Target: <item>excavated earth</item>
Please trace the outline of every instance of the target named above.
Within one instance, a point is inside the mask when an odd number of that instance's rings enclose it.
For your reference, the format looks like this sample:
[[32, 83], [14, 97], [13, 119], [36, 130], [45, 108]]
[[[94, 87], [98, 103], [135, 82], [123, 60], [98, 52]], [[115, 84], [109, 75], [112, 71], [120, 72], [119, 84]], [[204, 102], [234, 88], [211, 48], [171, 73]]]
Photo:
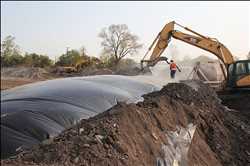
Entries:
[[[216, 93], [211, 89], [205, 85], [197, 82], [188, 82], [186, 83], [170, 83], [162, 88], [160, 91], [144, 95], [144, 101], [136, 104], [131, 104], [119, 103], [112, 108], [92, 118], [85, 120], [65, 131], [53, 139], [47, 140], [28, 151], [24, 151], [14, 157], [1, 161], [1, 165], [86, 165], [86, 166], [99, 165], [168, 165], [157, 162], [159, 158], [164, 159], [163, 145], [170, 146], [169, 142], [166, 135], [169, 131], [176, 131], [179, 126], [186, 128], [191, 123], [197, 126], [187, 155], [187, 163], [182, 165], [195, 166], [246, 166], [250, 164], [250, 140], [249, 107], [249, 93], [245, 93], [244, 101], [232, 99], [224, 94], [218, 94], [223, 100], [219, 99]], [[238, 110], [235, 110], [238, 104], [242, 107]], [[230, 109], [222, 104], [229, 104]], [[233, 100], [235, 103], [229, 102]]]

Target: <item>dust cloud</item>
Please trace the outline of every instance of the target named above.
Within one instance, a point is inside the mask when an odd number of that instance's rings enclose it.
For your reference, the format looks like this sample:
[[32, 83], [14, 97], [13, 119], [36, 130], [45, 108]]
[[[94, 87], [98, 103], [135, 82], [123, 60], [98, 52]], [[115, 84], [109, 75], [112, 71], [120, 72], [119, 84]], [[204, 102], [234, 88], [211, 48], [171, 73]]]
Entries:
[[181, 72], [177, 71], [175, 76], [175, 80], [170, 77], [170, 72], [169, 65], [165, 62], [160, 62], [153, 67], [150, 67], [150, 69], [151, 73], [148, 73], [140, 75], [135, 76], [131, 76], [129, 77], [137, 81], [139, 81], [145, 83], [152, 84], [160, 89], [165, 85], [169, 83], [177, 82], [177, 83], [181, 81], [182, 80], [188, 80], [192, 79], [197, 80], [206, 81], [206, 80], [199, 76], [194, 72], [194, 68], [197, 64], [198, 61], [200, 63], [199, 69], [209, 81], [215, 81], [222, 82], [224, 79], [223, 73], [218, 60], [207, 60], [197, 61], [196, 59], [193, 59], [187, 62], [183, 61], [177, 62], [177, 64], [181, 70]]
[[177, 70], [175, 79], [171, 79], [170, 76], [170, 71], [169, 66], [168, 64], [164, 62], [161, 62], [159, 63], [153, 67], [150, 68], [151, 73], [147, 73], [143, 75], [133, 76], [129, 77], [131, 78], [138, 81], [150, 84], [152, 84], [160, 89], [165, 85], [169, 83], [175, 82], [179, 82], [181, 80], [186, 80], [191, 72], [193, 68], [192, 66], [184, 66], [180, 67], [181, 71], [181, 72], [178, 71]]

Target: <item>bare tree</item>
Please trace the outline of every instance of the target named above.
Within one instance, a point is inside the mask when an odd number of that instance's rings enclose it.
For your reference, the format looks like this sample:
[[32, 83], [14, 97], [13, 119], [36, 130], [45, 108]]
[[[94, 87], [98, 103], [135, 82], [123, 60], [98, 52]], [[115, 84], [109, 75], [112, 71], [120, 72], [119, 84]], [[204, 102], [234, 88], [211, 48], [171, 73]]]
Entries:
[[250, 61], [250, 50], [247, 56], [247, 60], [248, 58]]
[[139, 44], [138, 41], [138, 37], [130, 32], [126, 24], [120, 24], [118, 25], [111, 25], [107, 28], [105, 28], [100, 32], [99, 37], [103, 39], [102, 40], [101, 44], [103, 47], [103, 53], [110, 56], [114, 59], [114, 63], [117, 64], [121, 59], [127, 55], [134, 55], [142, 46], [142, 44]]

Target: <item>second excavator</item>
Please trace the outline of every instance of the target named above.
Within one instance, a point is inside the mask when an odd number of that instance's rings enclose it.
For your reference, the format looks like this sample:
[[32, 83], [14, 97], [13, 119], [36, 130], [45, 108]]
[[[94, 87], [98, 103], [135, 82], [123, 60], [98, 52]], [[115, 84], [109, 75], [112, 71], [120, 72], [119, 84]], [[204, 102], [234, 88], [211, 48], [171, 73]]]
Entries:
[[[141, 61], [141, 66], [143, 70], [144, 66], [144, 63], [146, 63], [147, 67], [151, 67], [155, 65], [160, 61], [164, 61], [168, 62], [168, 57], [160, 57], [169, 44], [172, 38], [182, 41], [186, 43], [200, 48], [209, 52], [213, 54], [220, 60], [221, 64], [220, 66], [224, 76], [224, 80], [223, 87], [232, 89], [241, 88], [250, 88], [250, 60], [243, 60], [235, 61], [233, 57], [234, 57], [228, 49], [221, 43], [216, 39], [205, 36], [179, 24], [174, 21], [167, 23], [159, 33], [150, 46], [147, 52]], [[175, 26], [178, 26], [182, 28], [191, 33], [191, 34], [184, 33], [175, 29]], [[153, 49], [152, 54], [148, 60], [146, 60], [147, 54]]]

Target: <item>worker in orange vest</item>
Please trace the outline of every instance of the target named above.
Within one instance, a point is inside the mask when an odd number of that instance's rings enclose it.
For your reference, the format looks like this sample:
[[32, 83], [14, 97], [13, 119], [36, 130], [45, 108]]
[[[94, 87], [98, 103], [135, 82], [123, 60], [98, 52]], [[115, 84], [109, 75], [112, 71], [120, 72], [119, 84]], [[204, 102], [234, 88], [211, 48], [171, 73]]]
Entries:
[[175, 64], [173, 60], [171, 60], [170, 63], [170, 75], [173, 80], [175, 77], [176, 69], [177, 71], [177, 68], [180, 73], [181, 71], [177, 65], [176, 66], [176, 62]]

